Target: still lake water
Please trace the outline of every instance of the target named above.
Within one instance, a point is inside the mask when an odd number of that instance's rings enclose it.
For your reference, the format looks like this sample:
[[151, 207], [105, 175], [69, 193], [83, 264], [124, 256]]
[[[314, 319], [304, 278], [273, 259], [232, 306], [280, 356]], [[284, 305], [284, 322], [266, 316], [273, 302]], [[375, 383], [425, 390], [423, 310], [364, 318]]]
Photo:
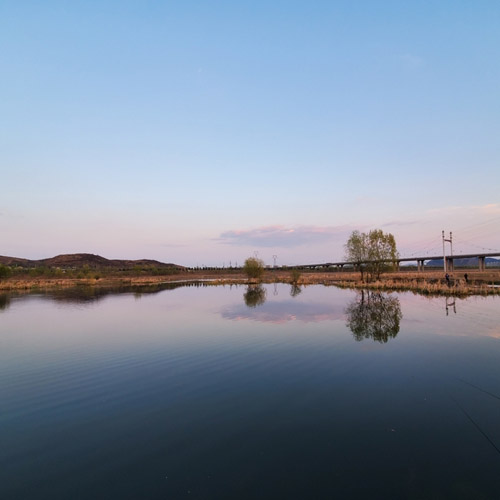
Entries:
[[315, 286], [295, 290], [280, 284], [249, 290], [242, 286], [182, 287], [162, 290], [144, 289], [142, 293], [62, 293], [0, 298], [0, 498], [5, 499], [307, 499], [500, 498], [500, 299], [496, 297], [456, 300], [420, 297], [409, 293], [379, 295]]

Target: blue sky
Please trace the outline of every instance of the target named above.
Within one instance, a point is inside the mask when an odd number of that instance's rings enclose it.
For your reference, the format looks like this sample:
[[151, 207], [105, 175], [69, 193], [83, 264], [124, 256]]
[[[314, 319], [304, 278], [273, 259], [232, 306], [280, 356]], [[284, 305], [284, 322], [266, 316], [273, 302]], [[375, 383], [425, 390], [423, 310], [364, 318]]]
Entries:
[[394, 234], [402, 255], [439, 250], [442, 229], [454, 232], [456, 252], [500, 247], [500, 5], [497, 1], [385, 2], [360, 1], [296, 2], [127, 2], [39, 2], [3, 0], [0, 4], [0, 167], [3, 188], [0, 200], [0, 254], [39, 258], [73, 252], [92, 252], [111, 258], [151, 258], [187, 265], [235, 264], [256, 253], [269, 264], [277, 254], [279, 264], [332, 261], [343, 257], [343, 245], [352, 230], [379, 228]]

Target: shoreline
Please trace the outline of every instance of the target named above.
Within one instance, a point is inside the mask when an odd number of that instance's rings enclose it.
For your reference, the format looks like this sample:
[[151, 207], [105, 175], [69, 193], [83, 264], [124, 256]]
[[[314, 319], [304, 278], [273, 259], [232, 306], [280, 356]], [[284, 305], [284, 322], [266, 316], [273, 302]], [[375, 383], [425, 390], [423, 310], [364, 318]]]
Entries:
[[[358, 272], [345, 272], [303, 271], [296, 285], [303, 286], [318, 284], [353, 289], [368, 289], [384, 291], [410, 291], [424, 295], [470, 296], [475, 295], [500, 295], [500, 269], [487, 271], [463, 270], [449, 274], [451, 278], [449, 285], [445, 282], [442, 271], [410, 272], [388, 273], [381, 276], [379, 280], [368, 282], [362, 282]], [[198, 282], [213, 285], [244, 285], [262, 283], [292, 283], [290, 272], [282, 270], [266, 270], [261, 280], [249, 280], [243, 273], [236, 271], [185, 272], [163, 276], [153, 275], [117, 276], [113, 275], [96, 278], [28, 277], [11, 277], [0, 281], [0, 293], [20, 292], [28, 293], [32, 292], [85, 287], [104, 288], [124, 287]], [[469, 276], [468, 284], [463, 277], [465, 271]]]

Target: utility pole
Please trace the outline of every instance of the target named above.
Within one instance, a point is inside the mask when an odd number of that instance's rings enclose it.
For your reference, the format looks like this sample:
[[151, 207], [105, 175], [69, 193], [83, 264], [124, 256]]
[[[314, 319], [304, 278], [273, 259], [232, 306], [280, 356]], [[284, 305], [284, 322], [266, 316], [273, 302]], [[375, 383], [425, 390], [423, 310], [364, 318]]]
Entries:
[[445, 247], [445, 241], [444, 230], [442, 230], [442, 237], [443, 255], [443, 261], [444, 271], [446, 274], [446, 264]]
[[443, 256], [443, 258], [444, 272], [447, 273], [447, 267], [445, 249], [445, 242], [449, 242], [450, 244], [450, 257], [453, 257], [452, 242], [452, 232], [450, 231], [449, 239], [446, 239], [444, 229], [442, 232]]
[[276, 265], [277, 255], [273, 255], [274, 264], [274, 268], [276, 268]]

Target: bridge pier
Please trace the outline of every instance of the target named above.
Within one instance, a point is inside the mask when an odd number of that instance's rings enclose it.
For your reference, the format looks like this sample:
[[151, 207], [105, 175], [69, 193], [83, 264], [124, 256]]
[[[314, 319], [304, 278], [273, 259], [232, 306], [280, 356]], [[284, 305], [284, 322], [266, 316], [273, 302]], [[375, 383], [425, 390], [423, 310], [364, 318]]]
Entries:
[[454, 259], [450, 257], [446, 257], [446, 266], [447, 272], [453, 272], [454, 270]]
[[486, 262], [485, 261], [486, 257], [484, 256], [478, 256], [478, 260], [479, 268], [480, 271], [485, 271], [486, 266]]
[[423, 272], [424, 270], [424, 260], [417, 260], [417, 268], [418, 272]]

